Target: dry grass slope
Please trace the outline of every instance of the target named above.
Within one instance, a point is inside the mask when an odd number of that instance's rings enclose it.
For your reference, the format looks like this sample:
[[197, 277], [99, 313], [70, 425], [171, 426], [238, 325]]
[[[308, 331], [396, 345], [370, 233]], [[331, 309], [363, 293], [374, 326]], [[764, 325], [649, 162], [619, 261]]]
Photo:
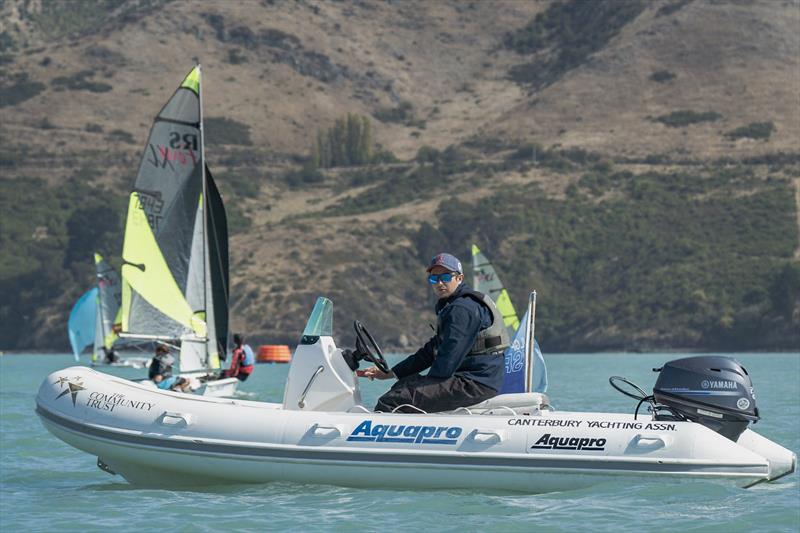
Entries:
[[[434, 194], [379, 211], [341, 215], [326, 209], [367, 189], [343, 186], [348, 171], [333, 172], [317, 187], [291, 191], [279, 176], [305, 156], [317, 132], [349, 112], [372, 116], [378, 144], [407, 161], [424, 145], [441, 149], [466, 143], [501, 144], [506, 151], [472, 150], [471, 159], [498, 162], [524, 143], [536, 143], [542, 149], [577, 148], [592, 151], [634, 173], [676, 170], [675, 162], [691, 162], [701, 167], [725, 157], [735, 161], [783, 152], [797, 153], [800, 139], [800, 3], [796, 0], [652, 2], [602, 49], [540, 91], [509, 79], [509, 69], [530, 59], [502, 46], [504, 38], [547, 10], [553, 2], [490, 1], [328, 2], [315, 1], [179, 2], [156, 0], [108, 1], [106, 16], [84, 19], [66, 31], [56, 31], [54, 18], [41, 17], [44, 2], [9, 0], [0, 3], [0, 90], [26, 90], [22, 79], [42, 84], [43, 90], [16, 104], [1, 108], [0, 147], [3, 180], [38, 176], [58, 188], [81, 167], [97, 170], [91, 186], [104, 185], [124, 195], [131, 183], [151, 119], [196, 59], [204, 65], [204, 112], [248, 127], [251, 145], [209, 144], [207, 157], [231, 204], [251, 219], [250, 227], [232, 236], [232, 327], [293, 343], [317, 294], [333, 295], [337, 303], [337, 332], [349, 332], [348, 319], [374, 317], [383, 339], [397, 346], [403, 332], [412, 342], [426, 337], [429, 302], [418, 275], [422, 257], [412, 238], [423, 223], [437, 224], [440, 201], [454, 199], [472, 203], [510, 187], [537, 186], [542, 195], [563, 200], [584, 171], [557, 171], [541, 165], [461, 173], [445, 186], [430, 182]], [[654, 118], [685, 110], [719, 113], [719, 120], [669, 128]], [[78, 293], [75, 288], [39, 311], [42, 328], [61, 327], [63, 310]], [[726, 137], [725, 133], [760, 121], [775, 125], [767, 140]], [[236, 175], [257, 193], [237, 194], [230, 184]], [[400, 107], [409, 110], [404, 121], [377, 120]], [[794, 178], [797, 197], [800, 236], [800, 180]], [[510, 239], [497, 250], [513, 252]], [[656, 72], [670, 73], [660, 81], [653, 80]]]

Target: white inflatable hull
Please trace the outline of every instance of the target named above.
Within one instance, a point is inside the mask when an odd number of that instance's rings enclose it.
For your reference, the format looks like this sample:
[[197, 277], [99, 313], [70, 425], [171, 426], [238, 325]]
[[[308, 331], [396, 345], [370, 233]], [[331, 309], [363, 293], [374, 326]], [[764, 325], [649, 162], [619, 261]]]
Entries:
[[236, 392], [240, 381], [236, 378], [225, 378], [216, 380], [203, 382], [198, 388], [193, 391], [195, 394], [208, 397], [232, 397]]
[[98, 465], [138, 485], [192, 486], [222, 483], [285, 481], [396, 488], [472, 488], [532, 492], [544, 492], [582, 488], [617, 477], [723, 479], [745, 486], [775, 479], [795, 470], [795, 454], [747, 429], [737, 444], [702, 426], [687, 422], [655, 422], [626, 415], [545, 411], [531, 416], [448, 414], [431, 415], [286, 411], [278, 404], [208, 398], [151, 389], [79, 366], [52, 373], [41, 386], [37, 398], [37, 411], [45, 427], [64, 442], [98, 457]]
[[127, 367], [139, 369], [143, 369], [149, 366], [151, 359], [149, 358], [124, 358], [118, 361], [112, 363], [100, 362], [92, 362], [91, 367], [110, 367], [114, 368]]

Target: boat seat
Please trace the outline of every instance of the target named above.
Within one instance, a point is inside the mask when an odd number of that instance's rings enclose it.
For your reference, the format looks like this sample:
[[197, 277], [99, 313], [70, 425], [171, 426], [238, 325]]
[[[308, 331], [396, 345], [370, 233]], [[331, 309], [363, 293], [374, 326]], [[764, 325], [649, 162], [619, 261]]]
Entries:
[[[473, 414], [511, 414], [511, 410], [516, 414], [530, 414], [533, 412], [547, 409], [551, 409], [549, 398], [545, 393], [511, 393], [499, 395], [474, 405], [465, 408]], [[461, 407], [461, 412], [465, 409]]]

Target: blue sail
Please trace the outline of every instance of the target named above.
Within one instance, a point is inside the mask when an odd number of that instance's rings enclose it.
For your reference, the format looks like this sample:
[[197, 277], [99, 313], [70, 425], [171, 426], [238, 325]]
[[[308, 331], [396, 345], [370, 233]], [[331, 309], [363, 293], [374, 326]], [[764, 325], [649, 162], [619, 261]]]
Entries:
[[[509, 347], [504, 353], [505, 365], [505, 378], [500, 394], [515, 393], [525, 393], [525, 380], [529, 371], [526, 367], [525, 352], [526, 333], [525, 328], [528, 318], [528, 311], [520, 321], [520, 325]], [[547, 389], [547, 371], [543, 356], [538, 343], [534, 340], [533, 374], [532, 379], [532, 392], [544, 393]]]
[[69, 338], [75, 360], [79, 362], [79, 357], [81, 352], [85, 347], [94, 343], [95, 337], [97, 306], [98, 291], [97, 287], [93, 287], [79, 298], [72, 308], [68, 322], [68, 330]]

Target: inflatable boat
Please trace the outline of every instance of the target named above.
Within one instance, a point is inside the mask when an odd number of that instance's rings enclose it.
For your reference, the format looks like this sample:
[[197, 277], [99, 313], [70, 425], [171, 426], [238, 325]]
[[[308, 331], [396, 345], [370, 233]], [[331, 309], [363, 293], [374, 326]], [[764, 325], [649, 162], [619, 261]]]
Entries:
[[[796, 455], [747, 427], [758, 418], [750, 378], [738, 362], [725, 357], [696, 357], [669, 362], [661, 369], [652, 395], [637, 395], [623, 390], [617, 377], [615, 386], [640, 401], [633, 414], [554, 411], [546, 395], [537, 393], [502, 394], [483, 403], [445, 413], [376, 413], [362, 403], [356, 373], [332, 338], [332, 302], [319, 298], [291, 362], [282, 403], [270, 403], [206, 397], [156, 390], [84, 367], [73, 367], [55, 372], [46, 378], [38, 391], [36, 411], [45, 427], [64, 442], [97, 457], [97, 465], [106, 472], [120, 475], [133, 484], [163, 486], [194, 486], [224, 483], [284, 481], [366, 487], [419, 488], [463, 488], [534, 493], [575, 489], [614, 479], [702, 479], [725, 480], [745, 487], [778, 479], [795, 471]], [[357, 323], [358, 346], [369, 346], [364, 357], [380, 365], [386, 364], [369, 332]]]

